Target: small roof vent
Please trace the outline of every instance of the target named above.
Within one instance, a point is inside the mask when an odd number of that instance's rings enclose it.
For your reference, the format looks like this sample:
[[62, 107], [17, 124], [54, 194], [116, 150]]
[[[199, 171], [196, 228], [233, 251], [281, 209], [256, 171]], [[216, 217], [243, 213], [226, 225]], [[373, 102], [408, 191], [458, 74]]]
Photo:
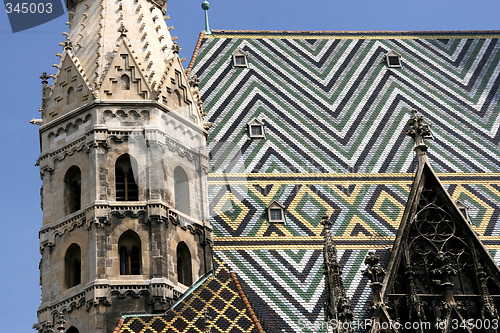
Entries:
[[268, 222], [271, 223], [285, 223], [285, 218], [284, 211], [285, 207], [280, 203], [275, 200], [269, 204], [267, 208]]
[[249, 134], [250, 138], [265, 138], [264, 125], [264, 123], [260, 120], [256, 118], [254, 118], [246, 125], [248, 126]]
[[235, 51], [232, 56], [233, 63], [233, 67], [239, 67], [244, 68], [248, 67], [247, 54], [247, 53], [240, 49], [239, 49]]
[[401, 60], [401, 55], [398, 53], [392, 50], [388, 53], [385, 55], [387, 66], [390, 68], [400, 68], [402, 67]]

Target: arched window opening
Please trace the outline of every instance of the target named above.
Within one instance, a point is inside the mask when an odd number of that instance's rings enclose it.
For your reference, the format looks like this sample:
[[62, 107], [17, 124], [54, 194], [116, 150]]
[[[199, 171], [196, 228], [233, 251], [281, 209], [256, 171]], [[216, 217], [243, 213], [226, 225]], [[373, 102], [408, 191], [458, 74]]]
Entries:
[[66, 333], [79, 333], [79, 331], [76, 327], [72, 326], [70, 328], [69, 327], [67, 331], [66, 329]]
[[70, 214], [77, 211], [81, 209], [81, 173], [80, 169], [76, 166], [71, 166], [66, 173], [64, 179], [65, 188], [64, 193], [64, 198], [66, 210], [66, 214]]
[[130, 79], [128, 75], [124, 74], [121, 77], [121, 89], [124, 90], [130, 90]]
[[190, 207], [189, 184], [189, 180], [186, 173], [182, 167], [176, 167], [174, 171], [174, 179], [175, 189], [174, 187], [175, 195], [175, 209], [185, 214], [190, 215]]
[[174, 105], [178, 106], [179, 108], [182, 104], [182, 98], [180, 92], [177, 90], [175, 90], [174, 93]]
[[191, 255], [188, 247], [185, 242], [180, 242], [177, 247], [177, 268], [178, 282], [184, 285], [188, 286], [192, 285], [192, 270]]
[[70, 288], [80, 284], [81, 282], [81, 250], [78, 244], [72, 243], [68, 248], [65, 255], [65, 283], [67, 288]]
[[137, 177], [137, 163], [134, 158], [127, 154], [124, 154], [118, 158], [115, 165], [116, 197], [116, 201], [138, 201], [138, 186], [136, 181]]
[[129, 230], [124, 233], [121, 236], [118, 243], [119, 250], [120, 264], [120, 275], [137, 275], [141, 274], [141, 244], [140, 237], [133, 230]]
[[67, 93], [67, 100], [66, 98], [67, 104], [69, 104], [73, 103], [75, 99], [74, 95], [75, 95], [74, 89], [75, 88], [72, 87], [68, 88]]

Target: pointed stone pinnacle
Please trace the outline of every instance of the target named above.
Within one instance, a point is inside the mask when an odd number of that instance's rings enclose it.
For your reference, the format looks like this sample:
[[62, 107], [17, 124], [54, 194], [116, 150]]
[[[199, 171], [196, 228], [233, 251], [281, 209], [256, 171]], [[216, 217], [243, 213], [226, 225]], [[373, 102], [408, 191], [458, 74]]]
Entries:
[[67, 50], [72, 50], [73, 48], [71, 40], [68, 37], [64, 43], [64, 49]]
[[196, 87], [200, 85], [199, 84], [201, 80], [195, 75], [194, 75], [190, 78], [189, 83], [190, 83], [192, 87]]
[[129, 31], [125, 28], [125, 27], [122, 21], [121, 24], [119, 28], [118, 27], [118, 32], [120, 32], [120, 35], [123, 37], [125, 37], [127, 32]]
[[172, 46], [172, 49], [175, 54], [178, 54], [182, 49], [177, 42], [174, 42]]
[[42, 79], [42, 84], [46, 84], [48, 83], [48, 79], [51, 77], [45, 72], [44, 71], [40, 77], [41, 81]]

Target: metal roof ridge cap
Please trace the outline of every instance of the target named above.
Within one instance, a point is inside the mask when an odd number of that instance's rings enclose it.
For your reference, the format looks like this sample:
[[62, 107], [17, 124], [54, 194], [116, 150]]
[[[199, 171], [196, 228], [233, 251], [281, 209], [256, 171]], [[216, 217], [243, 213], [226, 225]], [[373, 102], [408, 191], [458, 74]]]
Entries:
[[170, 311], [172, 310], [182, 302], [186, 297], [190, 295], [209, 278], [212, 276], [216, 276], [213, 270], [211, 270], [211, 271], [201, 278], [187, 289], [180, 299], [176, 301], [168, 310], [163, 313], [163, 315], [165, 315]]

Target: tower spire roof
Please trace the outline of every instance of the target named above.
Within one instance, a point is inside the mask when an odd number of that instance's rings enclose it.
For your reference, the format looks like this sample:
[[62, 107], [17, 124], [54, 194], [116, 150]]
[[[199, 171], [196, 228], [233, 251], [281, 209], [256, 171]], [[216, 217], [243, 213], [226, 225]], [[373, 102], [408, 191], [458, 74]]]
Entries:
[[168, 60], [175, 56], [172, 51], [172, 37], [170, 33], [171, 27], [167, 27], [164, 17], [166, 10], [166, 1], [126, 0], [120, 1], [104, 0], [94, 1], [68, 2], [68, 10], [71, 14], [69, 20], [71, 28], [66, 38], [72, 42], [73, 55], [78, 58], [86, 75], [95, 87], [98, 89], [115, 55], [117, 42], [126, 37], [127, 43], [134, 52], [134, 58], [144, 76], [148, 78], [149, 84], [160, 80], [167, 67]]

